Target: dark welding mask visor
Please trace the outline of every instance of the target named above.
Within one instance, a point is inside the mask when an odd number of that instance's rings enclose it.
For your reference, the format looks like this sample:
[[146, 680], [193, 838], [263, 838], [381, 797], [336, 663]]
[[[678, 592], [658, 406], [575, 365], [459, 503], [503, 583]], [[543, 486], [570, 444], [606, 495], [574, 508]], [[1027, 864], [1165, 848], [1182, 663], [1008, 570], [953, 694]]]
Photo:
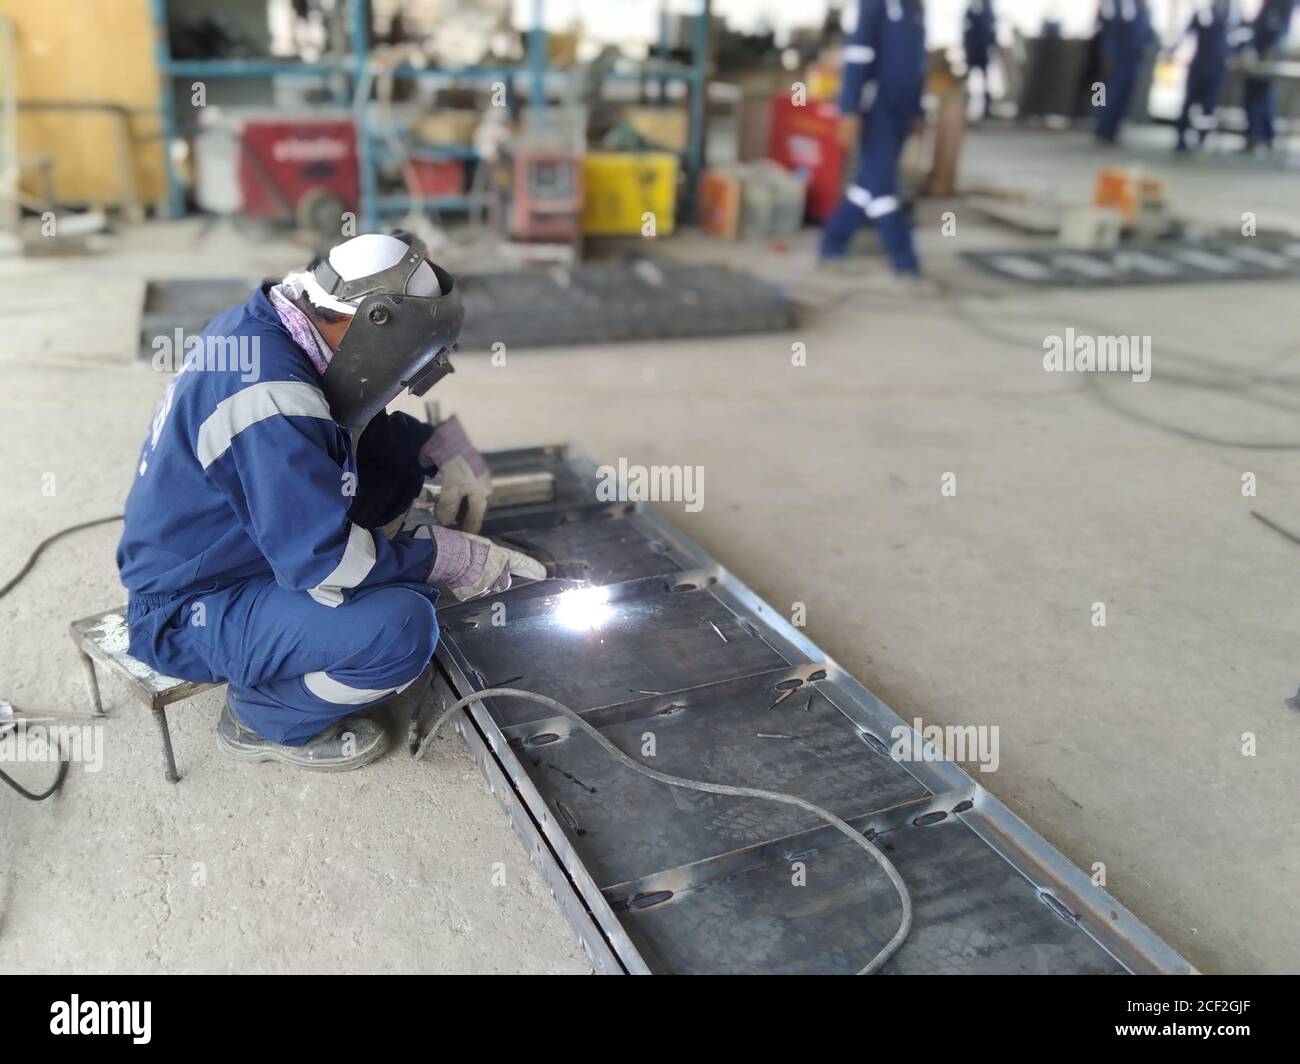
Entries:
[[314, 275], [326, 292], [343, 301], [363, 297], [323, 376], [321, 385], [336, 422], [360, 430], [405, 389], [421, 396], [453, 369], [448, 355], [458, 340], [464, 315], [463, 305], [451, 274], [431, 263], [441, 294], [429, 297], [407, 295], [411, 276], [424, 260], [424, 245], [416, 238], [406, 236], [412, 251], [394, 267], [354, 281], [342, 281], [325, 260], [314, 269]]

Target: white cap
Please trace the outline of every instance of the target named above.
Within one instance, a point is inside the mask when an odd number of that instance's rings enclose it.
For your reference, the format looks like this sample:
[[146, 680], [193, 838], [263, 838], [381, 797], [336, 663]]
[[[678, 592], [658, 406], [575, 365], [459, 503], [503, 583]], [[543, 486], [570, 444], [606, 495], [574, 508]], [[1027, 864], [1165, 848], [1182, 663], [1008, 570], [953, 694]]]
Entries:
[[[363, 234], [346, 241], [331, 249], [327, 261], [344, 282], [368, 276], [394, 266], [411, 250], [404, 241], [388, 234]], [[348, 302], [337, 299], [326, 292], [310, 272], [290, 275], [286, 280], [300, 283], [312, 305], [348, 315], [354, 314], [363, 298]], [[419, 265], [410, 280], [406, 294], [426, 298], [442, 294], [434, 271], [426, 260]]]

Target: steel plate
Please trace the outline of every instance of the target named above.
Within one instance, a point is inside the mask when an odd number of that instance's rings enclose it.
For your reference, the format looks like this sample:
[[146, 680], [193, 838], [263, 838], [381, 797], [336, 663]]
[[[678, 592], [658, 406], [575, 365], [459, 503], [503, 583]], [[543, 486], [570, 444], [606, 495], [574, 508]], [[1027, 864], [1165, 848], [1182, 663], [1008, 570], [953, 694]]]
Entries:
[[[908, 885], [914, 908], [913, 930], [884, 973], [1070, 973], [1191, 972], [1188, 963], [951, 761], [897, 759], [891, 743], [906, 723], [657, 513], [634, 504], [597, 502], [593, 466], [557, 446], [487, 456], [494, 473], [545, 469], [557, 477], [554, 501], [493, 511], [484, 532], [565, 566], [579, 566], [608, 599], [599, 615], [575, 626], [562, 605], [573, 585], [552, 579], [482, 601], [441, 608], [440, 675], [443, 702], [494, 686], [518, 687], [559, 699], [635, 758], [671, 775], [782, 791], [821, 804], [863, 832], [889, 855]], [[868, 856], [810, 812], [777, 803], [694, 792], [654, 781], [614, 761], [565, 718], [522, 699], [499, 696], [471, 705], [461, 731], [599, 971], [645, 973], [855, 973], [897, 928], [900, 906], [894, 888]]]

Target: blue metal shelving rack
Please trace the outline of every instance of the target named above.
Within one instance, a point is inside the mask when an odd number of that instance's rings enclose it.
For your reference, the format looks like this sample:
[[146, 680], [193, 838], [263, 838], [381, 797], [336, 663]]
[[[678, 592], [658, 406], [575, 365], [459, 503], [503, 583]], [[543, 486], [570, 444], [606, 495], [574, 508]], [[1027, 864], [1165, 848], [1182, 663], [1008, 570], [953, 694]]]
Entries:
[[[370, 46], [370, 30], [366, 3], [350, 0], [350, 51], [342, 56], [310, 63], [272, 58], [247, 60], [173, 60], [169, 49], [167, 0], [150, 0], [155, 33], [155, 57], [160, 76], [160, 104], [167, 181], [166, 216], [175, 218], [184, 214], [184, 192], [170, 148], [179, 131], [174, 100], [175, 78], [224, 79], [337, 75], [340, 83], [347, 82], [353, 94], [367, 80]], [[612, 78], [686, 82], [690, 95], [690, 134], [686, 156], [687, 202], [692, 207], [703, 162], [708, 40], [711, 0], [700, 0], [701, 9], [694, 21], [691, 64], [610, 74]], [[533, 0], [533, 24], [527, 34], [527, 57], [524, 63], [502, 66], [460, 68], [400, 66], [393, 72], [398, 77], [514, 82], [517, 77], [527, 76], [529, 106], [547, 106], [546, 34], [543, 23], [544, 0]], [[357, 123], [361, 197], [360, 220], [362, 229], [374, 229], [382, 215], [408, 211], [415, 202], [407, 194], [379, 194], [378, 169], [385, 156], [385, 147], [376, 132], [370, 100], [358, 100], [354, 109]], [[414, 147], [409, 152], [415, 158], [477, 159], [474, 149], [461, 146]], [[475, 200], [469, 195], [422, 197], [418, 204], [432, 211], [463, 211], [471, 208]]]

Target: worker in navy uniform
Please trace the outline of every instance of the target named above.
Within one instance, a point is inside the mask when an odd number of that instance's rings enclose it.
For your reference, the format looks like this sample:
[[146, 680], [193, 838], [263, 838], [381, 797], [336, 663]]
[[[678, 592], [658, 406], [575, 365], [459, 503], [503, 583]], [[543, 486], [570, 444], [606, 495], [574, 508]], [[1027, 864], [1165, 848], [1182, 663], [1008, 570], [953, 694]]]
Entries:
[[899, 196], [899, 159], [908, 137], [923, 123], [922, 96], [926, 62], [924, 12], [921, 0], [853, 0], [849, 14], [840, 101], [840, 139], [848, 150], [856, 143], [859, 154], [856, 178], [825, 226], [820, 251], [823, 261], [842, 258], [855, 234], [867, 220], [875, 225], [897, 275], [918, 276], [919, 266], [910, 225], [902, 211]]
[[[506, 590], [513, 575], [542, 579], [543, 566], [477, 535], [491, 491], [486, 465], [455, 418], [433, 426], [384, 407], [406, 389], [421, 394], [451, 369], [446, 354], [456, 342], [464, 312], [451, 275], [426, 259], [423, 243], [411, 235], [365, 234], [342, 243], [311, 267], [255, 289], [248, 300], [215, 317], [200, 337], [256, 354], [247, 366], [189, 357], [166, 391], [142, 448], [127, 502], [117, 563], [129, 593], [128, 624], [130, 654], [163, 674], [198, 682], [228, 681], [226, 705], [216, 730], [219, 749], [242, 761], [278, 761], [318, 771], [357, 768], [379, 756], [388, 742], [382, 726], [359, 715], [412, 685], [428, 666], [439, 634], [435, 611], [440, 591], [459, 601]], [[411, 537], [397, 534], [406, 512], [430, 475], [443, 484], [434, 526], [424, 525]]]
[[[1288, 35], [1295, 0], [1263, 0], [1263, 4], [1249, 27], [1250, 34], [1244, 50], [1246, 57], [1253, 60], [1268, 61], [1277, 58]], [[1247, 117], [1247, 151], [1258, 148], [1271, 149], [1273, 145], [1277, 112], [1275, 84], [1273, 78], [1264, 76], [1245, 78], [1243, 102]]]
[[1231, 12], [1231, 0], [1202, 0], [1184, 35], [1195, 38], [1195, 50], [1187, 71], [1185, 99], [1177, 124], [1177, 150], [1183, 152], [1202, 143], [1206, 135], [1214, 128], [1216, 115], [1227, 74]]
[[983, 94], [983, 114], [988, 115], [991, 98], [989, 89], [988, 74], [992, 50], [996, 44], [996, 23], [992, 0], [970, 0], [964, 19], [962, 40], [968, 75], [976, 70], [980, 71], [980, 87]]
[[1040, 29], [1040, 37], [1057, 39], [1063, 36], [1062, 7], [1062, 0], [1048, 0]]
[[1146, 0], [1101, 0], [1099, 29], [1102, 59], [1106, 72], [1103, 105], [1095, 127], [1096, 138], [1102, 143], [1115, 144], [1118, 140], [1121, 125], [1128, 111], [1146, 52], [1156, 40]]

